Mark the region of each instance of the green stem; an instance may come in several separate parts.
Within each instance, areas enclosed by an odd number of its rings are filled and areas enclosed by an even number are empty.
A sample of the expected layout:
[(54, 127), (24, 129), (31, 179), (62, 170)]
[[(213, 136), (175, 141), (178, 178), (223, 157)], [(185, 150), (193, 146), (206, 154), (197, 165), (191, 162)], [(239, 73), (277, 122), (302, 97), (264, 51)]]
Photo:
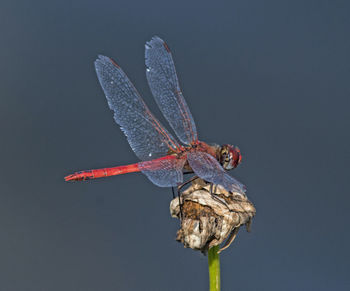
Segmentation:
[(220, 260), (218, 252), (220, 248), (220, 246), (215, 246), (208, 250), (208, 257), (209, 275), (209, 279), (210, 291), (220, 291)]

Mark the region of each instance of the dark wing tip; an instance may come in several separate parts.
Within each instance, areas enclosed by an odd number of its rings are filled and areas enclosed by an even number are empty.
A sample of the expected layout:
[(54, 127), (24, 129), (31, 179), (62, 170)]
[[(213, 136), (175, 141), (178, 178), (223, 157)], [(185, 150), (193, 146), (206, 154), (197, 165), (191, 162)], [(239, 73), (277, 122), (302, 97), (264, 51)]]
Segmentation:
[(100, 55), (99, 53), (97, 60), (96, 58), (95, 63), (99, 63), (107, 61), (109, 58), (103, 55)]
[(95, 61), (94, 63), (96, 68), (102, 64), (112, 63), (112, 64), (118, 68), (120, 68), (120, 67), (115, 60), (109, 57), (101, 55), (98, 55), (98, 57)]
[(95, 69), (98, 70), (101, 66), (107, 62), (108, 58), (108, 57), (102, 55), (98, 55), (98, 58), (94, 61)]
[(156, 35), (155, 36), (154, 35), (148, 43), (163, 43), (164, 42), (161, 38)]
[(166, 42), (161, 39), (161, 38), (157, 36), (153, 36), (150, 41), (146, 42), (146, 49), (148, 49), (154, 47), (159, 47), (163, 46), (166, 50), (166, 51), (170, 53), (170, 49)]

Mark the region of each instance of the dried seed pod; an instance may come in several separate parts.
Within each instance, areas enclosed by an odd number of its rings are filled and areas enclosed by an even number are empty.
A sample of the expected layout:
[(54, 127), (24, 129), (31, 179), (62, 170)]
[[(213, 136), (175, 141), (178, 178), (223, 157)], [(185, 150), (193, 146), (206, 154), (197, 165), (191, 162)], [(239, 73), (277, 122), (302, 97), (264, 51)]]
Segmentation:
[(178, 230), (176, 240), (182, 243), (187, 247), (205, 252), (212, 247), (227, 241), (220, 251), (226, 249), (232, 242), (236, 236), (240, 227), (245, 224), (248, 232), (251, 221), (256, 212), (255, 208), (245, 195), (229, 192), (219, 185), (212, 186), (197, 178), (188, 189), (181, 193), (181, 197), (172, 200), (170, 206), (170, 210), (172, 217), (180, 218), (180, 206), (179, 202), (181, 201), (181, 207), (182, 217), (181, 228)]

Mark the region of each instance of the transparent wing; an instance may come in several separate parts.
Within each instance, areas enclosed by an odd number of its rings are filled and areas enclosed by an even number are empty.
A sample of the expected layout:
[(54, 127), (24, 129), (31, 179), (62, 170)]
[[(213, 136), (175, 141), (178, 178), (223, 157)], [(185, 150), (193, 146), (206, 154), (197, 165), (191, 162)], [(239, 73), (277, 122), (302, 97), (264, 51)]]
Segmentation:
[(167, 154), (169, 150), (177, 152), (179, 145), (171, 135), (152, 114), (140, 96), (135, 88), (121, 68), (110, 58), (104, 56), (100, 56), (95, 62), (96, 73), (107, 99), (110, 109), (114, 111), (114, 118), (117, 124), (119, 124), (135, 154), (143, 161), (153, 159)]
[(156, 36), (146, 43), (145, 55), (146, 69), (146, 74), (149, 85), (153, 95), (160, 109), (180, 140), (185, 144), (189, 144), (192, 142), (197, 140), (197, 133), (195, 124), (193, 118), (184, 98), (181, 91), (171, 53), (168, 46), (163, 40)]
[(197, 175), (204, 180), (215, 184), (219, 184), (223, 186), (227, 190), (232, 192), (236, 192), (244, 194), (245, 190), (245, 186), (229, 175), (226, 172), (219, 163), (214, 157), (204, 152), (189, 152), (187, 156), (187, 161), (188, 159), (189, 164), (195, 173)]
[(186, 159), (184, 158), (178, 158), (174, 156), (167, 156), (156, 160), (140, 162), (138, 165), (142, 173), (143, 173), (156, 185), (160, 187), (169, 187), (176, 186), (183, 182), (183, 169)]

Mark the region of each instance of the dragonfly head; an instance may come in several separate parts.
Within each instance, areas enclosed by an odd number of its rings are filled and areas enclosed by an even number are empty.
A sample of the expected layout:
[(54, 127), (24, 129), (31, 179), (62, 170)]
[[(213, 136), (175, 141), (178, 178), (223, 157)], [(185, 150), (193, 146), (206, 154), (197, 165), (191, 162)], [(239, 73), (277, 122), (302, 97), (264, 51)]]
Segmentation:
[(239, 148), (236, 146), (226, 144), (226, 145), (221, 146), (219, 160), (221, 164), (225, 170), (230, 170), (237, 167), (240, 163), (242, 158)]

